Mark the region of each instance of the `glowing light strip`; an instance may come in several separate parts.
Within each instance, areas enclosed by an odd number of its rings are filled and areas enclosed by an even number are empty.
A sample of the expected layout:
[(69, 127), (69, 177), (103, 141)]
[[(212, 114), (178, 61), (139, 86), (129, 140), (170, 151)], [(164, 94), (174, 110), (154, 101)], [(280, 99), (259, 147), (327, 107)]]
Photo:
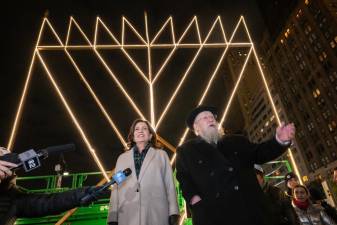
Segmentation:
[(105, 24), (100, 18), (101, 17), (97, 17), (96, 22), (95, 30), (94, 41), (94, 45), (97, 46), (97, 40), (98, 24), (100, 23), (108, 33), (113, 40), (118, 44), (116, 45), (120, 45), (119, 41), (117, 39), (113, 34), (108, 28)]
[[(109, 49), (107, 48), (117, 49), (117, 48), (122, 50), (122, 51), (130, 62), (132, 63), (135, 68), (146, 82), (150, 84), (150, 82), (149, 80), (144, 73), (139, 67), (128, 53), (124, 48), (124, 31), (125, 33), (124, 25), (124, 21), (122, 24), (122, 46), (117, 39), (113, 34), (108, 28), (102, 20), (98, 17), (97, 16), (96, 22), (94, 40), (94, 45), (95, 49)], [(105, 29), (117, 44), (118, 45), (96, 45), (97, 39), (98, 22), (100, 22), (103, 26)], [(145, 45), (127, 45), (128, 47), (137, 48), (143, 48), (147, 46)]]
[[(103, 44), (99, 45), (95, 45), (97, 49), (122, 49), (120, 48), (127, 49), (146, 49), (147, 45), (128, 44), (124, 45), (119, 44), (112, 45)], [(185, 48), (199, 48), (201, 44), (192, 44), (182, 43), (180, 44), (176, 43), (174, 44), (150, 44), (151, 48), (170, 48), (174, 47)], [(205, 43), (203, 48), (211, 48), (226, 47), (227, 43)], [(38, 49), (55, 50), (53, 49), (58, 50), (63, 48), (62, 46), (58, 45), (52, 46), (54, 45), (40, 45), (36, 47), (40, 48)], [(93, 48), (89, 45), (67, 45), (68, 50), (69, 49), (84, 49)], [(231, 47), (249, 47), (253, 45), (250, 43), (231, 43)]]
[[(139, 33), (128, 20), (124, 17), (122, 17), (123, 24), (124, 23), (126, 22), (128, 25), (134, 32), (144, 44), (144, 45), (148, 45), (148, 44)], [(124, 44), (124, 38), (122, 43)], [(124, 30), (123, 30), (124, 32), (126, 31)]]
[[(279, 116), (272, 97), (263, 71), (259, 60), (253, 43), (244, 18), (245, 17), (241, 16), (243, 21), (244, 26), (250, 42), (252, 43), (252, 48), (254, 53), (255, 59), (258, 65), (259, 70), (264, 84), (264, 86), (267, 92), (267, 94), (271, 104), (278, 123), (280, 126), (281, 122)], [(300, 183), (303, 184), (301, 175), (299, 172), (299, 170), (293, 155), (291, 150), (292, 149), (288, 148), (289, 157), (293, 165), (295, 173), (299, 179)]]
[[(154, 80), (152, 81), (152, 85), (154, 84), (161, 73), (165, 67), (168, 62), (171, 58), (177, 47), (175, 40), (175, 34), (173, 25), (173, 21), (172, 17), (169, 18), (171, 30), (171, 35), (173, 43), (174, 44), (167, 44), (170, 46), (168, 46), (169, 48), (173, 47), (169, 54), (163, 63), (158, 71), (154, 76)], [(166, 23), (165, 23), (157, 34), (154, 38), (151, 43), (151, 47), (156, 46), (159, 44), (153, 44), (155, 41), (157, 37), (162, 31), (166, 25)], [(190, 22), (190, 26), (192, 23), (192, 22)], [(191, 20), (193, 21), (193, 19)]]
[[(206, 96), (211, 85), (220, 66), (220, 64), (224, 58), (225, 55), (228, 49), (228, 48), (232, 43), (232, 41), (242, 20), (241, 17), (236, 26), (234, 30), (228, 43), (227, 42), (227, 46), (224, 51), (220, 59), (216, 68), (213, 73), (213, 74), (208, 83), (200, 100), (199, 101), (198, 105), (201, 105), (205, 97)], [(185, 128), (185, 130), (180, 140), (179, 145), (181, 145), (184, 141), (188, 133), (189, 128)], [(220, 23), (222, 23), (220, 18)]]
[(36, 52), (36, 50), (34, 50), (33, 56), (31, 61), (28, 73), (24, 86), (23, 90), (18, 107), (18, 108), (14, 121), (12, 128), (11, 134), (7, 145), (7, 149), (10, 150), (12, 149), (15, 138), (17, 133), (17, 129), (19, 122), (20, 118), (21, 120), (22, 109), (25, 102), (26, 96), (30, 81), (31, 81), (32, 69), (35, 62)]
[[(170, 24), (172, 28), (172, 16), (170, 16), (163, 25), (157, 33), (153, 39), (150, 44), (153, 45), (154, 43), (160, 35), (164, 29), (167, 25), (167, 24), (171, 23)], [(174, 33), (173, 32), (171, 32), (173, 44), (171, 45), (174, 45), (175, 41), (174, 43), (174, 39), (173, 37)], [(172, 29), (170, 30), (172, 31)]]
[[(77, 28), (80, 32), (87, 42), (89, 46), (92, 46), (91, 42), (87, 36), (79, 25), (72, 16), (71, 18), (70, 16), (70, 24), (74, 23)], [(68, 38), (69, 33), (67, 36), (67, 40)], [(67, 42), (66, 45), (68, 44)]]
[[(116, 134), (119, 139), (123, 145), (125, 147), (126, 147), (126, 143), (115, 124), (113, 122), (108, 114), (106, 110), (103, 106), (93, 90), (92, 89), (90, 85), (85, 78), (85, 77), (77, 65), (72, 57), (68, 51), (66, 47), (65, 46), (64, 50), (66, 54), (70, 60), (73, 65), (80, 76), (81, 80), (83, 81), (91, 95), (94, 99), (96, 103), (105, 117), (108, 121), (111, 127), (112, 127)], [(46, 21), (52, 31), (56, 37), (59, 41), (59, 43), (63, 45), (63, 44), (59, 37), (57, 33), (47, 18)], [(70, 32), (71, 25), (71, 21), (69, 24), (67, 35), (67, 39), (66, 43), (67, 43)], [(96, 161), (98, 161), (100, 160), (96, 157)], [(95, 157), (97, 155), (93, 156)]]
[[(199, 55), (203, 47), (203, 44), (206, 43), (216, 24), (219, 20), (219, 16), (214, 22), (207, 35), (205, 39), (198, 50), (191, 62), (184, 74), (178, 85), (172, 95), (164, 109), (159, 119), (157, 125), (156, 123), (156, 128), (158, 128), (160, 124), (167, 112), (169, 108), (176, 96), (180, 89), (180, 88), (185, 80), (191, 69), (194, 64), (195, 61)], [(197, 21), (196, 19), (196, 24), (198, 33), (200, 33), (199, 30)], [(180, 42), (182, 39), (183, 38), (180, 38)]]
[[(64, 50), (66, 54), (70, 60), (74, 67), (78, 73), (81, 79), (84, 83), (86, 87), (95, 101), (98, 106), (105, 117), (108, 121), (111, 127), (112, 127), (116, 134), (119, 139), (123, 145), (125, 147), (126, 147), (126, 143), (122, 136), (117, 127), (113, 122), (111, 118), (108, 114), (106, 110), (99, 99), (95, 93), (92, 89), (90, 85), (81, 71), (77, 65), (75, 61), (71, 55), (68, 51), (66, 47)], [(54, 34), (60, 42), (62, 44), (61, 40), (60, 39), (52, 25), (50, 24), (48, 20), (47, 19), (48, 24), (52, 30)], [(66, 43), (68, 43), (70, 32), (72, 22), (70, 22), (69, 25), (67, 34), (67, 38)]]
[(186, 207), (186, 203), (184, 203), (184, 207), (185, 209), (183, 214), (180, 218), (179, 225), (183, 225), (184, 221), (187, 217), (187, 215), (186, 210), (187, 212)]
[(122, 51), (125, 55), (129, 61), (129, 62), (133, 63), (132, 64), (139, 73), (144, 80), (149, 84), (150, 84), (150, 80), (148, 79), (144, 73), (137, 64), (128, 53), (125, 49), (123, 45), (121, 49)]
[(93, 49), (100, 61), (101, 61), (105, 68), (116, 83), (117, 85), (120, 89), (131, 105), (137, 113), (142, 119), (145, 119), (145, 117), (139, 109), (138, 107), (126, 90), (125, 90), (123, 86), (119, 81), (118, 79), (111, 70), (105, 61), (101, 56), (99, 52), (94, 48), (95, 49)]
[[(132, 64), (136, 69), (145, 81), (149, 84), (150, 84), (150, 82), (148, 78), (135, 62), (132, 58), (124, 48), (125, 38), (125, 17), (123, 17), (122, 20), (122, 38), (121, 36), (122, 42), (121, 49), (127, 58)], [(137, 31), (131, 25), (131, 27), (133, 30), (140, 38), (144, 43), (144, 45), (132, 45), (134, 46), (143, 47), (147, 47), (147, 44)]]
[(11, 134), (7, 145), (7, 149), (10, 150), (12, 149), (13, 145), (16, 135), (17, 129), (22, 112), (23, 105), (24, 105), (27, 93), (28, 88), (31, 80), (33, 66), (35, 62), (36, 52), (36, 46), (38, 46), (41, 38), (41, 36), (45, 26), (46, 19), (43, 19), (43, 21), (40, 29), (39, 32), (34, 51), (31, 62), (29, 68), (26, 80), (25, 81), (24, 87), (23, 90), (19, 103), (18, 108), (14, 121), (12, 128)]
[(220, 21), (220, 26), (223, 36), (224, 39), (226, 44), (228, 44), (227, 41), (228, 43), (226, 36), (223, 26), (222, 21), (221, 23), (221, 18), (219, 15), (218, 17)]
[[(173, 48), (164, 62), (154, 77), (152, 84), (154, 84), (159, 77), (159, 76), (165, 67), (166, 65), (173, 55), (175, 51), (179, 45), (182, 40), (185, 36), (188, 30), (189, 30), (193, 23), (196, 23), (196, 17), (193, 17), (193, 18), (188, 25), (179, 39), (177, 43), (174, 42), (174, 48)], [(172, 28), (172, 32), (174, 32), (173, 23), (171, 23)], [(198, 44), (199, 49), (200, 48), (200, 44)]]
[(91, 95), (94, 99), (97, 105), (100, 109), (103, 114), (109, 123), (110, 125), (117, 135), (118, 138), (121, 142), (122, 144), (126, 149), (127, 145), (127, 144), (120, 132), (115, 124), (112, 120), (110, 115), (109, 115), (94, 91), (77, 65), (75, 61), (68, 51), (65, 49), (66, 54), (75, 68), (78, 74), (85, 85), (86, 87), (89, 91)]
[(147, 14), (145, 13), (144, 12), (145, 22), (145, 28), (147, 45), (148, 65), (148, 74), (150, 82), (149, 90), (150, 98), (150, 108), (151, 116), (150, 114), (151, 122), (151, 126), (154, 127), (155, 127), (155, 122), (154, 101), (154, 92), (152, 82), (152, 73), (151, 54), (150, 41), (149, 37), (148, 24)]
[[(93, 50), (104, 66), (108, 72), (109, 74), (113, 79), (124, 95), (140, 117), (144, 119), (145, 118), (141, 111), (140, 111), (138, 107), (133, 100), (129, 95), (123, 86), (119, 81), (118, 79), (111, 70), (110, 68), (105, 61), (98, 51), (97, 51), (95, 47), (91, 45), (93, 49)], [(90, 42), (86, 35), (82, 30), (78, 24), (75, 19), (72, 18), (73, 23), (77, 26), (79, 30), (88, 42), (89, 44)]]
[(250, 48), (250, 49), (244, 63), (239, 75), (239, 76), (231, 93), (230, 97), (226, 106), (223, 114), (219, 123), (219, 127), (221, 127), (225, 119), (229, 109), (232, 103), (232, 101), (239, 85), (241, 81), (248, 62), (251, 54), (252, 52), (252, 48)]
[(73, 113), (70, 107), (53, 77), (46, 64), (40, 54), (38, 50), (37, 49), (36, 53), (46, 72), (50, 80), (58, 94), (62, 102), (71, 118), (73, 122), (80, 134), (90, 152), (99, 168), (103, 174), (107, 181), (109, 181), (110, 180), (106, 173), (97, 156), (94, 149), (91, 144), (84, 131), (81, 127), (77, 119)]

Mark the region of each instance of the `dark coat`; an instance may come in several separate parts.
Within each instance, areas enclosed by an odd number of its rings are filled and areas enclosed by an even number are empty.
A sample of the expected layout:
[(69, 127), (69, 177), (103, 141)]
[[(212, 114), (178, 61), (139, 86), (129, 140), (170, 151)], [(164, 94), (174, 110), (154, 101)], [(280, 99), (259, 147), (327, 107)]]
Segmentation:
[(262, 189), (265, 194), (266, 198), (266, 202), (268, 206), (267, 208), (269, 212), (265, 214), (271, 216), (270, 220), (272, 220), (277, 221), (276, 225), (300, 225), (300, 223), (298, 219), (295, 211), (291, 203), (291, 201), (280, 188), (271, 185), (267, 182)]
[(254, 164), (262, 164), (274, 159), (286, 151), (286, 146), (282, 146), (277, 142), (275, 138), (266, 142), (259, 144), (250, 143), (244, 136), (234, 135), (236, 136), (225, 136), (218, 142), (217, 146), (213, 146), (199, 138), (194, 139), (187, 142), (180, 146), (177, 150), (176, 166), (177, 172), (176, 176), (181, 186), (182, 192), (185, 199), (188, 205), (193, 195), (199, 195), (202, 200), (191, 207), (193, 225), (219, 225), (223, 224), (234, 225), (273, 225), (264, 214), (267, 206), (264, 194), (257, 181), (254, 168)]
[(87, 188), (82, 188), (65, 192), (52, 194), (35, 194), (26, 192), (16, 185), (13, 179), (5, 179), (0, 184), (0, 225), (7, 225), (14, 224), (16, 218), (25, 217), (39, 217), (49, 215), (58, 214), (62, 212), (76, 207), (80, 205), (80, 200), (86, 193)]

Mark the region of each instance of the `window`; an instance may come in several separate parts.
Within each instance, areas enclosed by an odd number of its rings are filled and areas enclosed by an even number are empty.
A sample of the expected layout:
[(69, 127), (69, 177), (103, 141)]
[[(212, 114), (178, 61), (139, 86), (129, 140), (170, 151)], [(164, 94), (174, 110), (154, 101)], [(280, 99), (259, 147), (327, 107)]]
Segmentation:
[(313, 122), (309, 122), (311, 123), (307, 124), (307, 127), (310, 133), (314, 128), (314, 126)]
[(329, 124), (328, 122), (328, 126), (329, 130), (331, 133), (335, 131), (337, 125), (335, 121), (333, 119)]

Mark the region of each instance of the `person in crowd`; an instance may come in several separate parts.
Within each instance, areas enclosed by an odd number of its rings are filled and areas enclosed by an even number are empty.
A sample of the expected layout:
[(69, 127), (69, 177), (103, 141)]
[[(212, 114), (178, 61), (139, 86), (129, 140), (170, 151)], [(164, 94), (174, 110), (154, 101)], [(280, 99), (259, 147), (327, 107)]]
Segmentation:
[[(314, 185), (310, 185), (308, 188), (310, 193), (310, 199), (312, 202), (312, 203), (320, 205), (324, 210), (327, 215), (336, 223), (337, 223), (337, 213), (336, 208), (335, 208), (326, 201), (326, 196), (323, 190), (317, 187), (317, 186), (315, 187)], [(318, 186), (319, 185), (321, 185), (319, 180)]]
[(291, 200), (292, 194), (292, 190), (295, 186), (299, 184), (299, 181), (297, 176), (294, 172), (291, 172), (287, 173), (284, 177), (284, 181), (286, 189), (286, 193), (285, 193)]
[[(65, 211), (82, 205), (81, 199), (85, 196), (91, 193), (94, 189), (94, 187), (85, 187), (59, 193), (47, 194), (29, 193), (24, 189), (16, 185), (16, 176), (12, 169), (18, 166), (17, 165), (0, 159), (0, 225), (13, 225), (17, 218), (24, 218), (39, 217), (58, 214)], [(8, 150), (2, 147), (0, 149), (0, 157), (10, 153)], [(89, 202), (85, 203), (89, 205)]]
[(157, 142), (156, 134), (147, 120), (137, 119), (132, 123), (128, 137), (128, 147), (127, 151), (120, 155), (117, 161), (115, 170), (118, 171), (127, 168), (131, 169), (132, 173), (128, 179), (119, 186), (112, 189), (107, 223), (111, 225), (178, 225), (179, 214), (176, 191), (172, 172), (172, 168), (167, 153), (161, 149)]
[(301, 225), (335, 225), (335, 222), (326, 214), (324, 210), (320, 205), (314, 204), (310, 201), (310, 195), (309, 191), (305, 186), (301, 185), (296, 185), (292, 190), (292, 195), (293, 197), (292, 204), (299, 219)]
[(298, 220), (297, 216), (291, 204), (291, 201), (284, 195), (283, 191), (279, 188), (269, 184), (269, 183), (265, 178), (265, 173), (263, 169), (260, 165), (256, 164), (254, 166), (257, 179), (264, 193), (266, 198), (266, 202), (268, 205), (267, 209), (268, 209), (270, 213), (266, 214), (271, 216), (271, 220), (277, 221), (277, 225), (298, 225), (300, 224)]
[(333, 182), (337, 184), (337, 168), (336, 166), (333, 170)]

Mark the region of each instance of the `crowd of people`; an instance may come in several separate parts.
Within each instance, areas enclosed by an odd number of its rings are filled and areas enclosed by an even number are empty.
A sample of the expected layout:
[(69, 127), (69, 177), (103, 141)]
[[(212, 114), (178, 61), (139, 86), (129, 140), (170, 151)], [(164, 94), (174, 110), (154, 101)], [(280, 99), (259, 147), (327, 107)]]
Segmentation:
[[(260, 165), (270, 161), (282, 155), (292, 143), (295, 136), (295, 124), (282, 124), (276, 129), (275, 134), (271, 139), (261, 143), (252, 143), (246, 137), (239, 135), (225, 135), (216, 119), (217, 109), (209, 106), (198, 106), (188, 116), (186, 120), (187, 125), (197, 138), (187, 141), (177, 148), (176, 163), (176, 177), (179, 183), (194, 225), (335, 225), (337, 217), (336, 209), (320, 198), (315, 198), (315, 189), (311, 190), (299, 183), (297, 176), (293, 173), (287, 173), (284, 180), (286, 188), (285, 192), (269, 183), (265, 178), (265, 172)], [(107, 223), (111, 225), (178, 225), (180, 220), (177, 196), (172, 169), (167, 153), (163, 150), (157, 141), (156, 133), (147, 120), (136, 119), (131, 126), (128, 138), (128, 146), (125, 152), (119, 156), (116, 165), (116, 171), (130, 168), (132, 172), (125, 182), (112, 187)], [(21, 192), (14, 182), (15, 176), (11, 169), (17, 165), (0, 160), (0, 224), (12, 224), (16, 217), (26, 217), (39, 216), (57, 213), (79, 205), (81, 197), (88, 191), (84, 188), (57, 194), (30, 194)], [(6, 154), (6, 149), (1, 149), (1, 154)], [(335, 175), (337, 181), (337, 171)]]

